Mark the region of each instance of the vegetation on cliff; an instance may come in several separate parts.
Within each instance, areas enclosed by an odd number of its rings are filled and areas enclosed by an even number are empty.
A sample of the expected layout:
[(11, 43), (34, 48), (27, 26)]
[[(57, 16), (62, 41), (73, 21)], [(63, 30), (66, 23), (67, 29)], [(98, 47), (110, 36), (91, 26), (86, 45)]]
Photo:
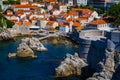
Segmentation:
[(120, 27), (120, 3), (116, 4), (115, 4), (111, 6), (108, 12), (108, 15), (112, 16), (114, 19), (114, 20), (113, 24), (118, 27), (119, 25)]
[(1, 24), (0, 22), (0, 27), (5, 28), (11, 28), (14, 24), (14, 23), (8, 20), (0, 13), (0, 20)]
[(14, 24), (14, 23), (8, 20), (2, 15), (2, 10), (0, 5), (0, 27), (3, 28), (11, 28)]

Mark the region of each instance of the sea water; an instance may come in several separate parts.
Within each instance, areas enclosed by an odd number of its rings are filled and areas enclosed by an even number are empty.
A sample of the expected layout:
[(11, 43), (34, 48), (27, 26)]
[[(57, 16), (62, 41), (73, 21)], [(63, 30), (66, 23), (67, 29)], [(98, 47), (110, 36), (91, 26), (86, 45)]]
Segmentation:
[[(43, 44), (48, 50), (47, 52), (35, 52), (35, 56), (36, 55), (39, 57), (35, 59), (20, 59), (16, 58), (10, 59), (7, 57), (10, 51), (12, 53), (17, 51), (17, 48), (20, 43), (21, 39), (22, 38), (19, 38), (15, 40), (17, 41), (1, 41), (0, 44), (0, 80), (59, 80), (54, 77), (55, 75), (55, 68), (57, 68), (61, 62), (61, 61), (65, 59), (65, 57), (66, 53), (75, 54), (73, 53), (78, 52), (78, 47), (79, 45), (65, 38), (51, 38), (41, 41)], [(81, 79), (76, 77), (75, 77), (71, 79), (70, 80), (79, 80)], [(70, 79), (69, 78), (65, 78), (64, 80), (68, 80)], [(63, 79), (59, 79), (62, 80), (63, 80)]]

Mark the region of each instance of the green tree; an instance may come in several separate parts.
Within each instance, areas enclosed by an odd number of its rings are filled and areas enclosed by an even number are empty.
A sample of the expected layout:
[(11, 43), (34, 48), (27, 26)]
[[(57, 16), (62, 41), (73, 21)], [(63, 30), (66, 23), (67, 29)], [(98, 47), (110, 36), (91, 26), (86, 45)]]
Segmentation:
[(82, 6), (82, 8), (93, 10), (94, 10), (94, 7), (91, 5), (89, 4), (85, 6)]
[(111, 6), (108, 12), (108, 15), (113, 17), (114, 18), (114, 22), (113, 22), (115, 26), (118, 26), (116, 27), (120, 26), (120, 3), (116, 4), (115, 4)]
[(20, 0), (6, 0), (8, 1), (3, 1), (3, 4), (19, 4), (20, 2)]
[(101, 6), (100, 9), (97, 10), (99, 14), (103, 14), (107, 11), (106, 10), (104, 6)]
[(12, 28), (14, 24), (14, 23), (8, 20), (4, 17), (3, 17), (1, 13), (0, 14), (0, 27), (5, 28)]
[(43, 2), (43, 0), (38, 0), (39, 2)]
[(2, 8), (0, 4), (0, 13), (2, 13)]
[(14, 15), (15, 13), (15, 12), (11, 7), (7, 9), (3, 12), (3, 14), (7, 14), (7, 10), (11, 10), (13, 13)]

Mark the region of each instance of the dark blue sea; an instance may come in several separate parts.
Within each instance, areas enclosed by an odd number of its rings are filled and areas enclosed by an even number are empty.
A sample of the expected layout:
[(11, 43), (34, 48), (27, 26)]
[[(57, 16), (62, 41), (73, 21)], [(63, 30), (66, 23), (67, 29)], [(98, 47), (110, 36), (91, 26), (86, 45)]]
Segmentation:
[[(46, 52), (35, 52), (35, 54), (39, 57), (35, 59), (19, 59), (15, 58), (13, 59), (9, 59), (7, 56), (9, 52), (16, 52), (17, 50), (18, 44), (19, 46), (20, 40), (22, 38), (17, 38), (16, 41), (4, 41), (0, 42), (0, 80), (58, 80), (58, 79), (54, 78), (55, 74), (55, 68), (58, 67), (61, 61), (64, 60), (66, 53), (75, 54), (73, 53), (78, 52), (78, 45), (75, 43), (65, 38), (53, 38), (47, 39), (43, 41), (42, 42), (47, 49), (48, 47), (48, 51)], [(68, 79), (70, 78), (65, 78), (64, 80), (80, 80), (80, 78), (74, 77), (76, 78)], [(62, 80), (64, 79), (60, 79), (59, 80)]]

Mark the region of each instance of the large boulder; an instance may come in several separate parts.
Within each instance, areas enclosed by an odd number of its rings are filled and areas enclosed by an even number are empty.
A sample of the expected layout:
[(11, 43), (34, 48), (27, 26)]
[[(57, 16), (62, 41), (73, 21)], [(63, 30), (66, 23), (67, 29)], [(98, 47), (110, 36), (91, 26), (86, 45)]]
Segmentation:
[(46, 49), (43, 44), (40, 42), (38, 38), (33, 38), (35, 37), (31, 38), (28, 38), (22, 39), (22, 42), (26, 43), (32, 50), (41, 51), (47, 51), (47, 47)]
[(60, 67), (59, 65), (56, 69), (56, 77), (65, 77), (73, 75), (81, 75), (81, 68), (85, 67), (86, 66), (88, 65), (81, 59), (80, 58), (76, 52), (73, 57), (73, 55), (67, 54), (65, 60), (61, 62)]
[(17, 50), (18, 50), (16, 56), (19, 57), (23, 58), (27, 57), (31, 57), (31, 58), (35, 57), (34, 54), (34, 53), (30, 47), (29, 49), (29, 47), (26, 43), (23, 43), (19, 44), (19, 46)]

